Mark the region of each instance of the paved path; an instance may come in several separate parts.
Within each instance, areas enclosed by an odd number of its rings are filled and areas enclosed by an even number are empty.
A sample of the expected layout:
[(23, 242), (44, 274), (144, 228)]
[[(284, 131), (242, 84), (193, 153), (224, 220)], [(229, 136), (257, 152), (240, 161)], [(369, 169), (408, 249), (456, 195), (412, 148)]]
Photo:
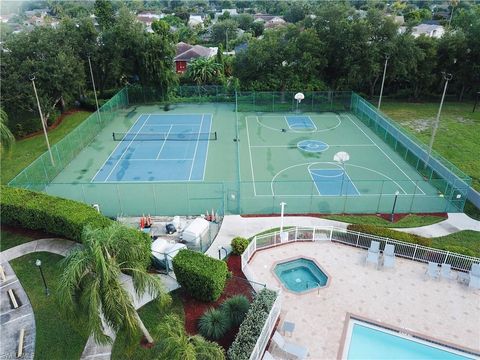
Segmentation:
[[(228, 215), (224, 217), (221, 228), (215, 240), (205, 254), (218, 258), (219, 254), (219, 247), (223, 247), (230, 252), (231, 248), (230, 244), (232, 239), (237, 236), (248, 238), (260, 232), (280, 226), (280, 217), (243, 217), (239, 215)], [(449, 213), (447, 219), (439, 223), (423, 227), (395, 229), (396, 230), (407, 232), (427, 237), (436, 237), (443, 236), (463, 230), (471, 230), (480, 231), (480, 222), (472, 219), (463, 213)], [(284, 226), (333, 226), (341, 228), (345, 228), (349, 225), (347, 223), (313, 217), (284, 216)], [(221, 257), (225, 257), (225, 251), (221, 250)]]
[[(81, 244), (65, 239), (52, 238), (35, 240), (6, 250), (0, 253), (0, 262), (4, 267), (7, 277), (6, 281), (1, 283), (2, 294), (1, 298), (1, 306), (0, 310), (1, 314), (2, 336), (2, 351), (0, 358), (15, 358), (18, 341), (18, 334), (21, 328), (26, 328), (26, 333), (25, 352), (28, 352), (28, 358), (33, 358), (35, 345), (35, 323), (33, 310), (26, 294), (8, 262), (16, 258), (35, 252), (48, 252), (64, 256), (75, 247), (81, 246)], [(92, 336), (90, 336), (82, 354), (81, 359), (110, 359), (112, 345), (99, 345), (95, 343)], [(136, 310), (152, 300), (148, 293), (138, 297), (134, 289), (132, 280), (130, 276), (122, 274), (121, 278), (123, 286), (128, 290), (133, 299)], [(14, 289), (15, 293), (23, 305), (14, 311), (9, 311), (9, 303), (8, 296), (6, 292), (10, 288)], [(158, 275), (161, 279), (167, 291), (171, 291), (175, 289), (179, 286), (175, 279), (170, 276), (164, 275)], [(110, 328), (105, 327), (107, 335), (115, 339), (115, 335)], [(12, 314), (15, 314), (16, 320), (13, 319)], [(6, 348), (5, 344), (11, 345)]]

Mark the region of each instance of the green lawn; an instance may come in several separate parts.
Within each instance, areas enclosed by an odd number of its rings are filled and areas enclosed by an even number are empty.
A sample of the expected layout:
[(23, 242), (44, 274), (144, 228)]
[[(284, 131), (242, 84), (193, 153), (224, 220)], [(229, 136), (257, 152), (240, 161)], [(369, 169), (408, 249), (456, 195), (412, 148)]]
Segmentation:
[[(473, 188), (480, 190), (480, 162), (478, 158), (480, 147), (478, 140), (480, 132), (480, 109), (472, 114), (473, 103), (446, 102), (443, 107), (439, 125), (433, 148), (441, 155), (467, 174), (473, 178)], [(389, 100), (384, 100), (382, 104), (382, 111), (395, 120), (426, 144), (428, 144), (431, 136), (432, 125), (438, 110), (439, 102), (421, 103), (402, 102)]]
[(464, 230), (447, 236), (435, 238), (432, 239), (432, 245), (433, 247), (447, 250), (455, 252), (455, 247), (460, 246), (464, 247), (472, 251), (472, 256), (480, 257), (480, 232), (468, 230)]
[(411, 214), (406, 216), (400, 220), (394, 223), (392, 223), (378, 216), (374, 215), (332, 215), (324, 217), (327, 219), (339, 221), (348, 223), (353, 224), (360, 224), (373, 225), (392, 228), (403, 228), (424, 226), (434, 224), (445, 220), (445, 218), (436, 216), (420, 216)]
[[(6, 184), (40, 155), (47, 150), (43, 133), (33, 137), (17, 141), (13, 146), (11, 150), (7, 152), (4, 151), (0, 152), (1, 178), (1, 183)], [(50, 144), (53, 145), (59, 141), (88, 117), (92, 113), (84, 111), (80, 111), (65, 117), (60, 125), (54, 129), (48, 132)]]
[(5, 250), (31, 241), (35, 239), (34, 238), (20, 234), (16, 234), (5, 230), (1, 230), (0, 239), (0, 251), (4, 251)]
[[(36, 327), (35, 359), (48, 359), (52, 360), (79, 359), (86, 343), (88, 334), (82, 324), (81, 319), (73, 319), (62, 312), (58, 304), (56, 293), (58, 285), (57, 281), (62, 272), (58, 263), (64, 257), (54, 254), (41, 252), (29, 254), (11, 261), (10, 263), (26, 292), (34, 310)], [(41, 259), (42, 267), (51, 295), (46, 296), (40, 274), (35, 264), (35, 259)]]
[[(159, 305), (157, 301), (153, 301), (145, 305), (139, 309), (139, 315), (155, 341), (159, 336), (157, 329), (157, 326), (165, 315), (173, 312), (183, 319), (184, 315), (182, 302), (176, 291), (170, 293), (172, 297), (172, 301), (170, 305), (164, 306)], [(142, 337), (140, 333), (138, 335), (132, 342), (127, 341), (127, 339), (124, 333), (120, 332), (117, 336), (112, 349), (111, 359), (128, 360), (139, 359), (137, 360), (151, 359), (158, 358), (156, 357), (153, 349), (146, 349), (140, 346), (139, 343)]]

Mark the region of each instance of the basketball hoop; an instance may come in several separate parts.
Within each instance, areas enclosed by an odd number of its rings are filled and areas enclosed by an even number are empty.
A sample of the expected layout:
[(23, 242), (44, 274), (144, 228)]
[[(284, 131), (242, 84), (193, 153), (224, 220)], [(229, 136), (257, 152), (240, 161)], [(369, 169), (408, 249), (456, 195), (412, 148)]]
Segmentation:
[(349, 154), (347, 152), (341, 151), (342, 152), (337, 152), (334, 156), (334, 161), (339, 162), (343, 164), (345, 162), (349, 160)]
[(294, 95), (294, 99), (297, 100), (298, 103), (300, 103), (305, 97), (303, 93), (300, 92)]

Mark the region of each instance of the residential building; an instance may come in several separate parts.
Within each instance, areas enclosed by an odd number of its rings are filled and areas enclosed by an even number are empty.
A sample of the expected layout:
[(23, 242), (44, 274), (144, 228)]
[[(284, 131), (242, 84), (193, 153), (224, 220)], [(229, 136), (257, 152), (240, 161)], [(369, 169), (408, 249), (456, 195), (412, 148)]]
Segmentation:
[(176, 45), (176, 55), (174, 59), (175, 65), (175, 69), (177, 73), (182, 73), (186, 72), (188, 63), (196, 59), (201, 57), (210, 58), (217, 54), (218, 48), (216, 47), (206, 47), (199, 45), (192, 45), (181, 42)]

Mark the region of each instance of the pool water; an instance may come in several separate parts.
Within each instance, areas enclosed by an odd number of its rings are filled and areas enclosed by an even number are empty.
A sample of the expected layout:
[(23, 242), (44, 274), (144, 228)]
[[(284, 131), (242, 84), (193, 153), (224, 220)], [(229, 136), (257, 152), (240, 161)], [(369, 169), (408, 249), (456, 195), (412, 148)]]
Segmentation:
[(275, 267), (274, 272), (281, 282), (289, 290), (298, 293), (305, 292), (316, 288), (325, 286), (327, 284), (328, 278), (326, 274), (311, 260), (301, 258), (299, 259), (293, 260), (278, 264)]
[(372, 360), (376, 359), (407, 360), (429, 360), (433, 359), (437, 360), (456, 360), (479, 359), (473, 355), (432, 343), (424, 340), (408, 337), (398, 333), (368, 324), (365, 324), (354, 321), (349, 344), (347, 359), (352, 360), (367, 359)]

